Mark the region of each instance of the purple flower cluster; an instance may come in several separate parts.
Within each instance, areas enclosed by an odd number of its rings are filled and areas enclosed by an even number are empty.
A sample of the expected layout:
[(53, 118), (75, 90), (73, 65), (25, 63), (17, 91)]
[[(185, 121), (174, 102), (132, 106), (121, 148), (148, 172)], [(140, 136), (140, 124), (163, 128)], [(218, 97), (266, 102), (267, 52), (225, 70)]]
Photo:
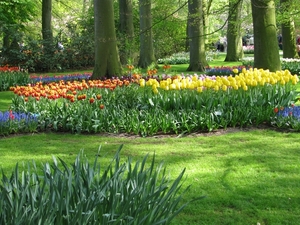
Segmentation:
[(222, 66), (220, 67), (207, 67), (206, 70), (206, 74), (209, 75), (214, 75), (218, 76), (223, 75), (229, 76), (227, 75), (234, 75), (233, 69), (238, 69), (239, 72), (241, 72), (243, 68), (248, 69), (251, 67), (241, 66), (236, 66), (232, 67), (228, 66)]
[(48, 76), (32, 76), (30, 77), (31, 83), (35, 84), (36, 83), (38, 82), (47, 83), (57, 82), (62, 80), (65, 81), (82, 80), (88, 80), (91, 76), (93, 74), (89, 73), (84, 73), (82, 74), (72, 74), (66, 75)]
[(281, 110), (279, 110), (277, 115), (280, 116), (286, 117), (291, 116), (292, 116), (299, 119), (300, 121), (300, 106), (295, 106), (291, 107), (286, 107)]
[(1, 124), (9, 121), (24, 122), (26, 124), (33, 122), (37, 122), (38, 116), (38, 115), (33, 114), (19, 113), (11, 111), (1, 112), (0, 110), (0, 127), (1, 125)]

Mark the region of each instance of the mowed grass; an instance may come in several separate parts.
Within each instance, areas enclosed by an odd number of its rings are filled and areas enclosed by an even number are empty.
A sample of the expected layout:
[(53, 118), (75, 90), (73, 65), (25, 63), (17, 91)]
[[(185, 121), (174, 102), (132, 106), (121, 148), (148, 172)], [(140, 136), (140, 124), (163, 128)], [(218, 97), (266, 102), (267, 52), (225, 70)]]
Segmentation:
[(0, 111), (7, 111), (9, 108), (12, 102), (12, 99), (14, 95), (14, 93), (10, 91), (3, 91), (5, 92), (0, 92)]
[(62, 159), (69, 164), (73, 163), (77, 154), (82, 150), (92, 163), (101, 145), (99, 161), (104, 168), (112, 158), (120, 145), (124, 144), (121, 154), (121, 161), (126, 161), (128, 157), (132, 157), (134, 161), (140, 160), (148, 153), (150, 157), (155, 154), (157, 164), (163, 160), (173, 179), (186, 167), (185, 178), (183, 188), (191, 185), (190, 190), (183, 195), (182, 203), (201, 196), (206, 196), (206, 198), (194, 202), (187, 206), (174, 221), (172, 225), (227, 224), (241, 225), (248, 224), (298, 224), (300, 220), (300, 158), (299, 133), (286, 133), (263, 129), (229, 130), (224, 133), (220, 132), (209, 134), (190, 135), (185, 137), (168, 136), (144, 138), (133, 136), (76, 135), (61, 133), (45, 133), (4, 137), (0, 139), (0, 150), (1, 158), (0, 165), (6, 174), (10, 173), (18, 161), (20, 168), (25, 163), (35, 160), (38, 166), (42, 163), (51, 162), (53, 155)]
[[(185, 178), (183, 188), (191, 185), (189, 191), (184, 194), (182, 203), (201, 196), (207, 196), (204, 199), (191, 203), (173, 221), (172, 225), (196, 225), (201, 224), (216, 225), (233, 224), (231, 225), (259, 224), (264, 225), (299, 224), (300, 218), (300, 147), (299, 143), (300, 133), (279, 132), (268, 129), (255, 129), (241, 130), (229, 129), (224, 133), (217, 133), (197, 135), (190, 135), (182, 138), (165, 136), (144, 138), (133, 136), (82, 135), (61, 133), (43, 133), (37, 134), (15, 135), (0, 138), (0, 166), (8, 176), (18, 162), (20, 168), (34, 160), (39, 167), (43, 163), (52, 161), (52, 156), (60, 157), (69, 164), (73, 163), (78, 153), (83, 150), (88, 159), (92, 162), (97, 154), (101, 144), (100, 162), (104, 169), (109, 163), (120, 145), (124, 144), (121, 154), (121, 160), (125, 161), (129, 156), (136, 160), (140, 160), (147, 154), (156, 156), (156, 162), (164, 161), (171, 178), (175, 178), (186, 167)], [(0, 92), (0, 111), (6, 111), (11, 103), (13, 92)], [(186, 71), (185, 65), (180, 65), (177, 70), (175, 65), (174, 72)]]

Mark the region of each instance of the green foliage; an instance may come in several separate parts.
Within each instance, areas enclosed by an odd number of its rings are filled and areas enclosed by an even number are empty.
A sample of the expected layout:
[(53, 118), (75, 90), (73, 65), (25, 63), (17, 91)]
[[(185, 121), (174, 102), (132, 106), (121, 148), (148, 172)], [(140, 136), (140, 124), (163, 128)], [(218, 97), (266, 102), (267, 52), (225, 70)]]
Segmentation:
[[(85, 36), (80, 36), (78, 37), (73, 37), (72, 41), (63, 43), (64, 45), (63, 49), (59, 48), (57, 44), (59, 42), (54, 43), (50, 43), (50, 52), (45, 53), (42, 46), (44, 42), (41, 40), (28, 40), (26, 45), (23, 47), (21, 53), (19, 49), (16, 50), (12, 49), (8, 51), (7, 56), (2, 63), (5, 64), (16, 65), (30, 72), (64, 71), (71, 68), (78, 69), (90, 67), (94, 65), (94, 60), (93, 41), (91, 40), (86, 44), (84, 44), (87, 40)], [(17, 55), (17, 58), (12, 56)], [(15, 59), (12, 62), (11, 58)]]
[(141, 224), (145, 225), (164, 224), (170, 224), (171, 220), (188, 204), (179, 205), (181, 198), (181, 180), (184, 174), (184, 169), (173, 182), (167, 175), (166, 169), (162, 163), (156, 166), (154, 155), (150, 164), (147, 162), (148, 156), (135, 163), (129, 157), (127, 162), (121, 163), (120, 156), (121, 146), (107, 168), (102, 168), (97, 155), (92, 165), (80, 152), (71, 168), (62, 159), (53, 157), (53, 164), (45, 163), (41, 171), (34, 161), (32, 165), (28, 164), (24, 171), (19, 171), (18, 163), (9, 178), (2, 171), (2, 181), (0, 185), (0, 224), (15, 224), (103, 224)]
[(8, 26), (13, 24), (17, 24), (21, 25), (21, 23), (30, 21), (36, 13), (37, 9), (37, 1), (33, 0), (2, 0), (0, 3), (0, 22), (1, 20), (0, 28), (3, 26), (8, 27)]
[(26, 84), (30, 83), (30, 78), (28, 73), (24, 72), (19, 72), (16, 71), (12, 72), (0, 72), (0, 91), (5, 91), (9, 90), (10, 87), (20, 85), (28, 85)]

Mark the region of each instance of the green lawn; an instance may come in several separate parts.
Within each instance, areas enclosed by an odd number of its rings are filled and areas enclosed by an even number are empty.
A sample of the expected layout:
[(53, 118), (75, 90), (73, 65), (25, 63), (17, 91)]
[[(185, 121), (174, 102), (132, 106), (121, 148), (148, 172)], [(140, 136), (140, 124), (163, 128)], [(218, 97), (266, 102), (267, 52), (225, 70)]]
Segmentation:
[(21, 135), (0, 138), (0, 150), (1, 158), (0, 165), (8, 174), (17, 162), (21, 165), (25, 162), (35, 160), (39, 166), (41, 162), (52, 161), (52, 155), (59, 157), (68, 163), (74, 162), (76, 156), (82, 148), (90, 160), (94, 159), (101, 144), (100, 163), (106, 166), (119, 146), (124, 144), (121, 154), (121, 161), (126, 160), (129, 155), (135, 160), (141, 160), (145, 154), (156, 155), (156, 162), (164, 161), (171, 176), (176, 177), (186, 167), (186, 174), (183, 187), (192, 184), (190, 191), (184, 195), (182, 203), (203, 195), (207, 198), (192, 203), (174, 220), (173, 225), (226, 224), (242, 225), (249, 224), (273, 225), (280, 224), (297, 224), (300, 220), (300, 159), (299, 134), (267, 130), (251, 129), (237, 132), (229, 129), (226, 133), (215, 133), (211, 135), (191, 135), (183, 138), (169, 137), (153, 137), (147, 138), (135, 137), (95, 135), (82, 135), (43, 133), (39, 134)]
[(6, 111), (8, 110), (11, 103), (11, 100), (14, 94), (13, 92), (9, 91), (3, 91), (5, 92), (0, 92), (0, 111)]
[[(190, 190), (184, 196), (182, 203), (200, 196), (206, 196), (206, 198), (192, 203), (174, 220), (173, 225), (197, 225), (201, 224), (216, 225), (230, 224), (234, 225), (257, 224), (265, 225), (298, 224), (300, 220), (300, 158), (299, 133), (285, 132), (279, 132), (268, 129), (229, 129), (225, 132), (217, 132), (209, 134), (195, 134), (180, 138), (175, 136), (160, 136), (145, 138), (134, 136), (128, 137), (124, 135), (116, 136), (108, 135), (80, 135), (61, 133), (48, 133), (17, 135), (12, 135), (8, 137), (0, 137), (0, 166), (6, 174), (10, 174), (17, 162), (22, 167), (24, 163), (35, 160), (37, 165), (52, 160), (53, 155), (61, 158), (68, 163), (72, 163), (80, 150), (84, 148), (84, 154), (92, 161), (97, 153), (100, 145), (102, 146), (100, 153), (100, 164), (107, 165), (120, 145), (125, 144), (121, 153), (121, 160), (125, 161), (129, 156), (136, 160), (141, 160), (145, 154), (155, 154), (157, 163), (161, 161), (165, 162), (172, 178), (174, 178), (186, 167), (186, 174), (183, 187), (192, 185)], [(11, 103), (13, 92), (0, 92), (0, 111), (6, 111)], [(184, 65), (180, 65), (177, 72), (184, 69)], [(300, 92), (300, 84), (297, 88)]]

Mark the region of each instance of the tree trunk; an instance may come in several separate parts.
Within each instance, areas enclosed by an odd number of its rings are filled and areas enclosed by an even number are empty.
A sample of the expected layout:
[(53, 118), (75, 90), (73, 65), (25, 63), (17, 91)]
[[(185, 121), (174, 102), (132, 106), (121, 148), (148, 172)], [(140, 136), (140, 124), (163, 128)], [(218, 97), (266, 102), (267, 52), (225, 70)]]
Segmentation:
[(157, 63), (156, 62), (154, 54), (153, 42), (152, 31), (152, 26), (151, 5), (151, 0), (139, 0), (139, 7), (140, 27), (140, 56), (139, 60), (138, 65), (141, 68), (146, 68), (153, 63)]
[[(210, 23), (209, 16), (212, 3), (213, 0), (202, 0), (203, 16), (204, 32), (205, 36), (206, 35), (210, 33), (209, 26), (209, 21)], [(210, 43), (207, 43), (207, 39), (205, 40), (206, 44), (208, 44)]]
[(298, 56), (296, 45), (295, 30), (294, 21), (290, 20), (290, 21), (282, 23), (282, 31), (283, 49), (283, 58), (297, 58)]
[[(51, 47), (53, 37), (52, 30), (51, 21), (52, 23), (52, 0), (43, 0), (42, 3), (42, 34), (44, 43), (44, 47), (49, 48)], [(48, 48), (47, 50), (49, 50)]]
[(283, 11), (284, 9), (284, 17), (281, 26), (282, 30), (282, 34), (283, 54), (283, 58), (297, 58), (298, 56), (297, 50), (296, 47), (296, 41), (295, 26), (293, 18), (289, 15), (289, 12), (290, 0), (282, 0), (280, 1)]
[(190, 59), (190, 63), (188, 68), (187, 71), (196, 71), (203, 72), (205, 71), (205, 67), (208, 66), (205, 53), (205, 39), (203, 21), (203, 15), (202, 0), (189, 0), (188, 3), (188, 13), (189, 11), (188, 20), (188, 29), (189, 41)]
[(119, 8), (120, 26), (120, 30), (121, 32), (126, 34), (128, 38), (132, 38), (134, 35), (133, 16), (133, 11), (132, 0), (119, 0)]
[(87, 0), (83, 0), (82, 5), (82, 14), (84, 15), (86, 13), (87, 9)]
[(227, 32), (227, 52), (226, 56), (225, 61), (238, 61), (242, 59), (243, 57), (242, 39), (241, 30), (241, 22), (242, 4), (242, 0), (230, 0), (229, 5), (229, 16)]
[(3, 28), (3, 47), (2, 56), (5, 57), (6, 57), (9, 51), (10, 43), (10, 36), (11, 36), (9, 31), (6, 27), (4, 30)]
[(133, 50), (134, 42), (134, 36), (133, 15), (132, 0), (119, 0), (119, 10), (120, 24), (119, 29), (122, 36), (121, 39), (123, 40), (119, 48), (120, 52), (120, 59), (122, 64), (126, 64), (128, 60), (128, 59), (132, 59), (133, 53), (132, 48)]
[(275, 13), (275, 4), (274, 0), (251, 0), (252, 8), (252, 13), (254, 33), (254, 67), (257, 68), (268, 69), (271, 71), (281, 70), (281, 64), (279, 54), (279, 50), (277, 36), (277, 31)]
[(43, 49), (44, 55), (41, 57), (44, 57), (43, 62), (43, 66), (46, 72), (53, 69), (52, 65), (54, 64), (50, 63), (54, 53), (52, 26), (51, 24), (52, 20), (52, 0), (42, 0), (42, 29), (43, 45)]
[(122, 70), (118, 52), (115, 28), (114, 17), (113, 0), (94, 0), (94, 7), (95, 29), (95, 64), (93, 74), (91, 79), (112, 78), (113, 76), (117, 76), (121, 75)]

